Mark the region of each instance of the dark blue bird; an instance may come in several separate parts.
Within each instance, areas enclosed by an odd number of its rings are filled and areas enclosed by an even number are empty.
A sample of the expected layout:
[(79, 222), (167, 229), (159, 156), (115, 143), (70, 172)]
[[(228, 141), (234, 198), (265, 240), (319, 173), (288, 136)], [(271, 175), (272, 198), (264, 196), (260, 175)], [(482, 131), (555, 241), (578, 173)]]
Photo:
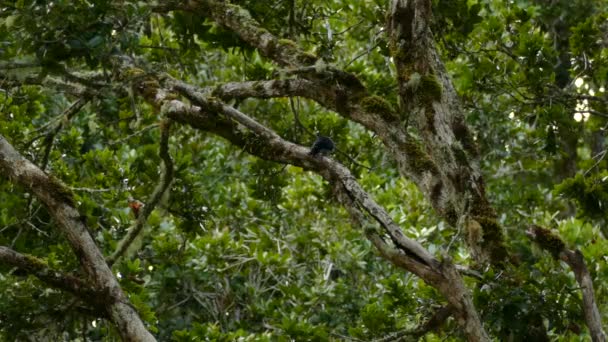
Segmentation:
[(311, 148), (309, 154), (313, 156), (330, 154), (335, 149), (335, 145), (333, 141), (329, 138), (321, 135), (317, 132), (317, 137)]

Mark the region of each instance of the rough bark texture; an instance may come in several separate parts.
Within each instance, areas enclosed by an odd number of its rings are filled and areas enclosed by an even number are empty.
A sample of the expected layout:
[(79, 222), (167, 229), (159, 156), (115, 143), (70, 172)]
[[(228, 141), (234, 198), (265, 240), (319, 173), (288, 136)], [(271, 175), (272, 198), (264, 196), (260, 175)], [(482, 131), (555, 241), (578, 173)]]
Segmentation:
[(390, 50), (397, 69), (401, 107), (401, 115), (404, 119), (405, 126), (414, 128), (423, 139), (425, 150), (437, 167), (436, 171), (429, 176), (430, 199), (436, 209), (454, 225), (457, 220), (466, 230), (469, 247), (476, 262), (481, 265), (489, 263), (500, 264), (506, 260), (507, 253), (503, 243), (503, 232), (496, 220), (496, 215), (486, 198), (485, 189), (478, 162), (479, 157), (476, 144), (470, 131), (464, 122), (464, 115), (454, 88), (435, 47), (432, 34), (429, 28), (431, 17), (431, 2), (427, 0), (392, 0), (388, 25)]
[(129, 302), (107, 264), (104, 257), (92, 238), (81, 216), (76, 208), (72, 194), (60, 181), (46, 174), (35, 165), (20, 155), (8, 142), (4, 137), (0, 135), (0, 172), (8, 177), (11, 181), (21, 185), (33, 193), (44, 203), (66, 237), (96, 292), (103, 294), (99, 301), (104, 301), (107, 314), (115, 324), (121, 336), (124, 341), (155, 341), (154, 337), (148, 332), (136, 311)]

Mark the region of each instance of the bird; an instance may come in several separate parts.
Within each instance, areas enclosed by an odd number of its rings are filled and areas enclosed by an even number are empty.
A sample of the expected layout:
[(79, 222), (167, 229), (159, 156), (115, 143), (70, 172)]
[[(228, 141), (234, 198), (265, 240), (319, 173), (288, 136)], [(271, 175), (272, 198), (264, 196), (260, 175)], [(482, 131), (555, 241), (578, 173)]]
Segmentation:
[(315, 156), (320, 155), (325, 155), (329, 154), (334, 151), (335, 145), (333, 141), (329, 138), (321, 135), (318, 132), (316, 135), (317, 137), (310, 150), (309, 155)]

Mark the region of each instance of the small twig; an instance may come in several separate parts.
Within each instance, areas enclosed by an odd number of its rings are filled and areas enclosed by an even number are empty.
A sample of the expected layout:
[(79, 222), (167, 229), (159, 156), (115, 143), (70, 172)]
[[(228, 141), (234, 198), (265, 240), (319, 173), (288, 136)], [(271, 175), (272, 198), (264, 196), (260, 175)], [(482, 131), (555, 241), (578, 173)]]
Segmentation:
[(160, 124), (156, 123), (147, 126), (138, 131), (135, 132), (125, 137), (107, 144), (109, 146), (113, 146), (117, 144), (121, 144), (138, 135), (140, 135), (150, 130), (159, 126), (159, 125)]
[[(300, 128), (307, 132), (308, 134), (313, 135), (301, 122), (299, 117), (299, 113), (295, 106), (294, 102), (292, 97), (289, 97), (289, 101), (291, 110), (294, 116), (294, 120), (296, 125), (295, 134), (295, 141), (298, 142), (298, 135), (299, 131), (298, 129)], [(299, 107), (299, 98), (298, 100), (298, 109)]]
[(360, 58), (371, 53), (373, 50), (379, 46), (380, 42), (377, 42), (364, 51), (357, 55), (347, 63), (344, 67), (345, 68), (346, 68)]
[(99, 192), (108, 192), (114, 190), (113, 188), (96, 189), (92, 188), (80, 187), (70, 187), (70, 190), (73, 191), (79, 191), (92, 193)]
[(10, 246), (12, 248), (14, 248), (15, 245), (23, 230), (23, 226), (21, 224), (17, 233), (13, 239)]
[(186, 298), (178, 302), (163, 310), (162, 311), (162, 312), (166, 312), (170, 311), (175, 308), (185, 303), (191, 299), (192, 297), (192, 295), (188, 295)]
[(137, 47), (141, 48), (154, 49), (158, 49), (172, 51), (179, 51), (179, 49), (169, 47), (161, 46), (144, 45), (140, 45)]
[[(47, 167), (50, 155), (54, 142), (56, 136), (60, 132), (64, 125), (64, 121), (60, 120), (57, 125), (52, 131), (48, 132), (44, 140), (45, 144), (45, 148), (43, 158), (40, 167), (43, 171)], [(64, 112), (62, 116), (66, 121), (70, 121), (80, 110), (83, 106), (87, 104), (89, 100), (85, 97), (81, 97), (68, 108)]]
[(348, 155), (348, 154), (337, 148), (335, 148), (335, 150), (345, 157), (351, 162), (357, 166), (367, 169), (369, 171), (373, 171), (374, 169), (373, 167), (369, 167), (361, 164), (358, 162), (353, 158)]
[(592, 170), (599, 165), (606, 156), (607, 154), (608, 156), (608, 149), (606, 149), (604, 150), (595, 156), (591, 158), (594, 159), (597, 157), (599, 157), (597, 161), (591, 167), (585, 171), (583, 175), (585, 176)]
[(41, 234), (47, 237), (50, 236), (47, 233), (40, 229), (35, 226), (34, 224), (29, 221), (27, 221), (26, 224)]

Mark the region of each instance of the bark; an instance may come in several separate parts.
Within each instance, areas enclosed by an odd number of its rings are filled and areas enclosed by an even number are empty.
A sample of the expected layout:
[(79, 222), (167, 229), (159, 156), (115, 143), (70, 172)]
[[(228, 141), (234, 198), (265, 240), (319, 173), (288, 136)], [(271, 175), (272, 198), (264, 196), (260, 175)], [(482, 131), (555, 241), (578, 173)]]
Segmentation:
[(390, 50), (396, 66), (401, 104), (401, 115), (404, 119), (406, 127), (412, 126), (423, 138), (425, 150), (437, 167), (431, 181), (430, 199), (439, 212), (448, 218), (448, 222), (454, 224), (456, 219), (466, 230), (466, 239), (475, 261), (481, 266), (488, 263), (498, 265), (505, 261), (507, 257), (502, 228), (497, 223), (497, 216), (486, 197), (484, 184), (479, 165), (479, 153), (471, 132), (467, 126), (458, 97), (434, 44), (434, 39), (429, 27), (431, 18), (431, 0), (393, 0), (391, 4), (388, 27)]
[(128, 300), (91, 236), (86, 226), (85, 221), (76, 208), (72, 193), (57, 179), (48, 175), (18, 153), (8, 142), (4, 137), (0, 135), (0, 172), (7, 176), (11, 181), (22, 186), (30, 191), (44, 203), (67, 239), (78, 259), (88, 279), (96, 291), (103, 294), (101, 300), (105, 302), (105, 310), (116, 326), (119, 333), (124, 341), (155, 341), (155, 339), (146, 329), (138, 314)]

